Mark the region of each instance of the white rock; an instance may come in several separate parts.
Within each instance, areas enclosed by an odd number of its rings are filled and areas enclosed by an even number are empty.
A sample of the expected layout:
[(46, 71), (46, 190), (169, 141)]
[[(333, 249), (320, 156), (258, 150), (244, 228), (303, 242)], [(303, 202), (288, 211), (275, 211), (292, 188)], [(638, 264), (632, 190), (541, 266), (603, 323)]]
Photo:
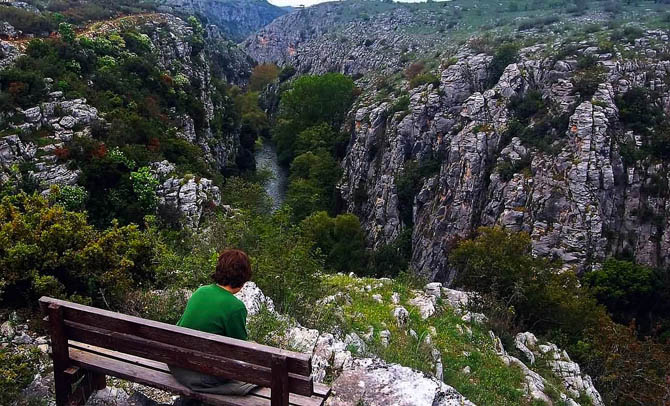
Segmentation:
[(372, 295), (373, 300), (374, 300), (379, 303), (383, 303), (383, 300), (382, 295), (378, 294), (373, 294), (375, 295)]
[(342, 373), (332, 384), (333, 394), (325, 403), (330, 406), (355, 406), (363, 404), (367, 406), (474, 406), (474, 404), (467, 400), (456, 391), (438, 380), (406, 367), (394, 364), (388, 364), (380, 360), (372, 359), (364, 359), (355, 361), (352, 369)]
[(407, 323), (409, 320), (409, 313), (405, 308), (401, 306), (398, 306), (393, 309), (392, 314), (395, 319), (398, 326), (399, 327), (404, 327)]
[(245, 304), (249, 316), (257, 314), (264, 305), (270, 312), (275, 312), (274, 304), (271, 298), (267, 297), (254, 282), (247, 282), (240, 291), (235, 296)]
[(436, 308), (435, 310), (436, 296), (430, 296), (419, 293), (418, 295), (411, 299), (408, 303), (418, 308), (422, 319), (426, 319), (430, 317), (435, 314)]
[(400, 303), (400, 296), (397, 292), (393, 292), (391, 298), (391, 302), (396, 305)]
[(14, 329), (10, 321), (7, 321), (0, 325), (0, 335), (4, 337), (6, 337), (11, 340), (14, 336), (16, 334)]
[(390, 342), (391, 332), (388, 330), (384, 330), (379, 333), (381, 345), (386, 348), (389, 344)]
[(432, 296), (436, 298), (440, 298), (441, 297), (442, 289), (442, 284), (438, 282), (432, 282), (434, 283), (429, 283), (424, 287), (424, 291), (427, 295)]

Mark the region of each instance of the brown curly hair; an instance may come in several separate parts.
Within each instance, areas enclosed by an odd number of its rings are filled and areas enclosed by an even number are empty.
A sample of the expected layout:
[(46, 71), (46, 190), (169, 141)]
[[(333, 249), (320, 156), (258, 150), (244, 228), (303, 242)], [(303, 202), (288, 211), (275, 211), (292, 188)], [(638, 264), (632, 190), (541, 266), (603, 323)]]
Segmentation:
[(231, 249), (226, 249), (220, 253), (215, 271), (212, 275), (212, 279), (218, 284), (224, 286), (229, 286), (233, 288), (241, 288), (245, 283), (251, 279), (252, 272), (249, 258), (247, 254), (241, 250)]

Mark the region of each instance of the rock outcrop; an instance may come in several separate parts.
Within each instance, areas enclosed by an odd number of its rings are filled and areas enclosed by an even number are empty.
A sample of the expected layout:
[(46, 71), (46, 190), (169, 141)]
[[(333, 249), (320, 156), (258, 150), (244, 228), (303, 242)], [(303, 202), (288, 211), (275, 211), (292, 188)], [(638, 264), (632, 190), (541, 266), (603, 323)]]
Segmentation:
[[(667, 164), (643, 157), (634, 162), (625, 162), (623, 147), (641, 149), (640, 135), (626, 130), (615, 101), (634, 86), (646, 87), (660, 93), (655, 103), (670, 112), (670, 94), (665, 84), (669, 71), (667, 62), (651, 59), (644, 62), (631, 62), (612, 55), (602, 55), (598, 63), (605, 72), (594, 96), (584, 100), (574, 91), (572, 83), (579, 74), (575, 58), (586, 52), (587, 44), (576, 44), (575, 55), (559, 60), (541, 57), (542, 44), (521, 51), (521, 62), (509, 65), (493, 87), (488, 89), (490, 57), (463, 47), (455, 57), (455, 62), (441, 71), (439, 86), (425, 85), (409, 90), (409, 106), (403, 111), (395, 111), (393, 99), (379, 100), (365, 96), (351, 113), (351, 144), (343, 163), (344, 173), (340, 189), (349, 210), (360, 216), (373, 248), (393, 242), (404, 229), (412, 226), (413, 269), (429, 279), (450, 283), (455, 277), (448, 264), (449, 251), (454, 241), (468, 236), (480, 226), (496, 225), (531, 234), (535, 254), (561, 260), (566, 268), (587, 271), (599, 266), (607, 257), (625, 253), (632, 254), (638, 262), (657, 267), (670, 265), (670, 202), (666, 193), (659, 193), (655, 185), (667, 191)], [(508, 127), (515, 114), (510, 107), (510, 99), (523, 97), (530, 91), (538, 91), (557, 120), (545, 131), (556, 135), (546, 148), (508, 135)], [(421, 180), (422, 185), (410, 202), (409, 223), (402, 216), (397, 185), (406, 167), (414, 162), (433, 165), (436, 170)], [(659, 54), (670, 47), (666, 36), (650, 30), (639, 44), (654, 44)], [(631, 51), (643, 52), (653, 45), (628, 45)], [(503, 167), (512, 168), (512, 173), (502, 173)]]
[(215, 24), (227, 34), (233, 40), (240, 41), (253, 32), (269, 23), (276, 18), (286, 13), (286, 9), (275, 6), (264, 0), (255, 0), (249, 1), (239, 0), (159, 0), (159, 10), (187, 16), (194, 15), (206, 16), (210, 23)]

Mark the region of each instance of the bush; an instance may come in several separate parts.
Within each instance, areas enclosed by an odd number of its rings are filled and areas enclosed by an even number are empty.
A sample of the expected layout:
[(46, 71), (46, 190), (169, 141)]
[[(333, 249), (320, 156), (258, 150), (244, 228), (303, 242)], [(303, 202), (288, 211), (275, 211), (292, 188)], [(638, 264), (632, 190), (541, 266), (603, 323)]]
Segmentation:
[(504, 43), (498, 47), (489, 66), (489, 74), (488, 87), (491, 87), (496, 84), (502, 75), (506, 67), (511, 64), (516, 62), (518, 59), (519, 46), (514, 43)]
[(56, 24), (50, 19), (41, 14), (21, 9), (21, 8), (9, 6), (0, 6), (0, 21), (5, 21), (12, 25), (16, 29), (21, 31), (25, 34), (29, 34), (42, 35), (50, 33), (56, 29)]
[(430, 177), (439, 172), (441, 164), (440, 160), (431, 159), (427, 159), (421, 162), (413, 161), (406, 162), (402, 172), (396, 176), (395, 181), (396, 189), (398, 197), (398, 208), (401, 221), (407, 226), (411, 228), (413, 225), (413, 205), (415, 196), (419, 193), (425, 179)]
[[(268, 64), (266, 63), (255, 66), (249, 79), (249, 89), (252, 91), (260, 91), (264, 90), (267, 85), (273, 82), (278, 78), (280, 71), (278, 67), (274, 64)], [(281, 71), (285, 74), (287, 73)]]
[(120, 227), (116, 225), (104, 231), (98, 231), (88, 224), (85, 213), (67, 211), (60, 205), (51, 206), (44, 197), (22, 194), (2, 199), (0, 206), (0, 266), (6, 286), (4, 298), (6, 302), (17, 304), (33, 303), (41, 294), (59, 297), (88, 297), (98, 304), (116, 305), (131, 287), (137, 287), (149, 282), (153, 279), (151, 244), (137, 226)]
[[(504, 329), (499, 335), (513, 336), (516, 332), (530, 329), (553, 340), (566, 349), (595, 381), (603, 396), (606, 404), (627, 405), (633, 398), (642, 399), (644, 404), (660, 404), (663, 392), (663, 383), (670, 352), (660, 344), (647, 340), (636, 340), (634, 327), (629, 328), (613, 323), (602, 307), (598, 305), (588, 290), (581, 287), (575, 274), (568, 271), (560, 272), (557, 264), (532, 256), (529, 236), (524, 233), (513, 233), (497, 228), (481, 228), (476, 239), (462, 241), (450, 254), (450, 263), (457, 272), (457, 282), (465, 288), (479, 292), (484, 300), (482, 304), (486, 311), (491, 310), (493, 314), (506, 313), (509, 321), (505, 324), (498, 323), (496, 327)], [(608, 287), (601, 292), (616, 292), (618, 288), (611, 290), (610, 286), (622, 286), (617, 276), (612, 283), (601, 284)]]
[(0, 404), (5, 405), (11, 405), (19, 399), (22, 390), (32, 382), (37, 371), (39, 360), (40, 351), (35, 348), (31, 350), (16, 352), (6, 349), (0, 349)]
[(420, 74), (411, 79), (409, 85), (412, 89), (422, 85), (431, 84), (435, 87), (439, 86), (440, 81), (434, 74), (430, 73), (426, 73), (424, 74)]
[(301, 222), (301, 228), (306, 239), (315, 242), (315, 248), (319, 249), (325, 257), (326, 268), (335, 272), (363, 274), (367, 261), (365, 237), (358, 218), (352, 214), (343, 214), (336, 217), (329, 217), (326, 212), (317, 212)]
[(410, 65), (405, 71), (405, 76), (408, 80), (412, 80), (413, 79), (424, 71), (425, 66), (423, 62), (415, 62)]

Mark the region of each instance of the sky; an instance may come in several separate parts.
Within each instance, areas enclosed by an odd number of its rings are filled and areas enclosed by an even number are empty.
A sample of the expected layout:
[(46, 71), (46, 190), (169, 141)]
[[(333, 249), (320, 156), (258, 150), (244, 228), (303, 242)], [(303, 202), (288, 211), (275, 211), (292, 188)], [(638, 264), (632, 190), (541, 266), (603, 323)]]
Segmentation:
[[(301, 5), (308, 6), (333, 0), (268, 0), (270, 3), (280, 7), (287, 6), (291, 6), (296, 7)], [(402, 2), (422, 2), (426, 0), (402, 0)]]

